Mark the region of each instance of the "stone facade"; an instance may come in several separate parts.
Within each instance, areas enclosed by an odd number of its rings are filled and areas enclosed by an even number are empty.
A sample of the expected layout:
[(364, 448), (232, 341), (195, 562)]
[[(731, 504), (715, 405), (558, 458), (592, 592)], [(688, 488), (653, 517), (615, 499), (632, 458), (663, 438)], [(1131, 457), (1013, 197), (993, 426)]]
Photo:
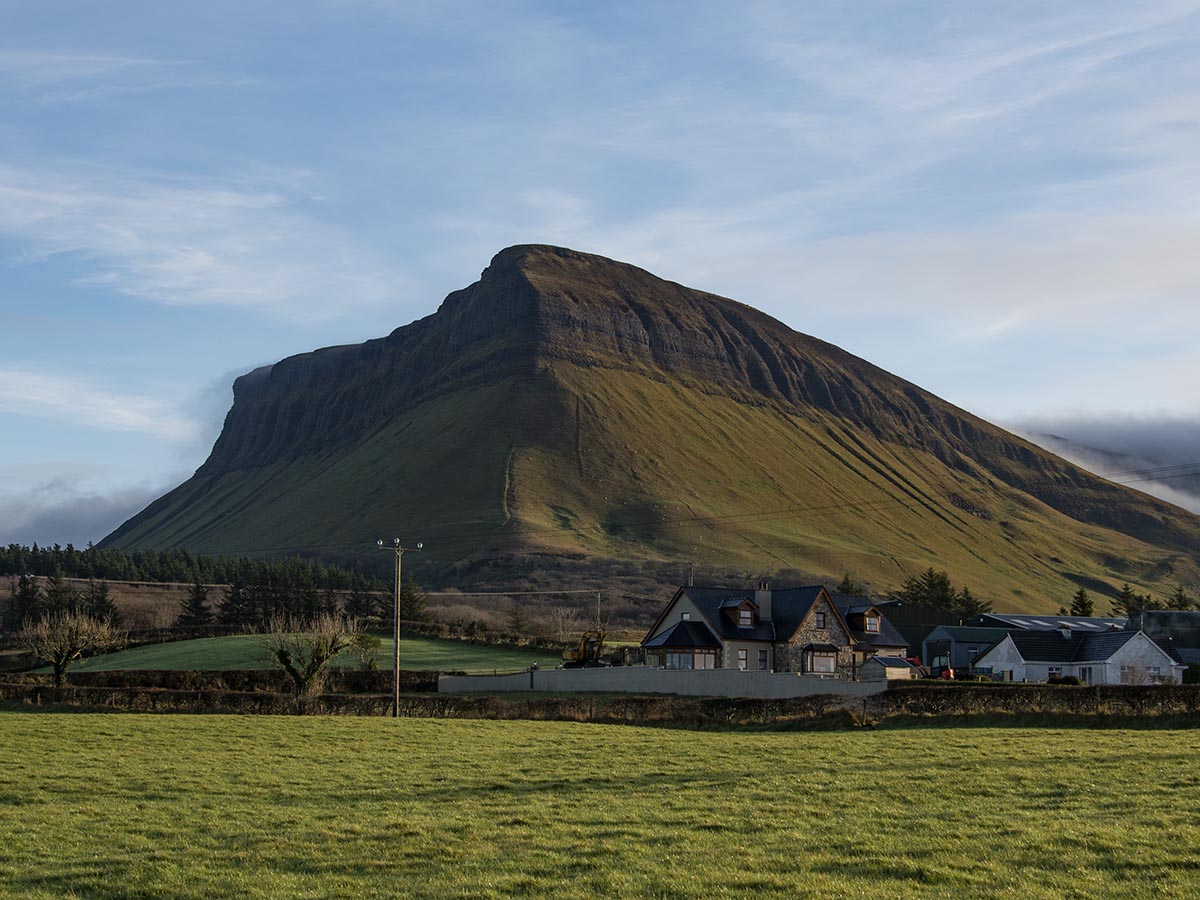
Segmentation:
[[(813, 605), (792, 638), (787, 642), (776, 643), (773, 648), (776, 672), (804, 672), (803, 648), (810, 644), (828, 644), (838, 647), (836, 663), (838, 675), (849, 676), (852, 672), (854, 662), (850, 636), (843, 627), (839, 616), (831, 604), (822, 599)], [(825, 613), (825, 628), (816, 628), (817, 615), (820, 611)]]

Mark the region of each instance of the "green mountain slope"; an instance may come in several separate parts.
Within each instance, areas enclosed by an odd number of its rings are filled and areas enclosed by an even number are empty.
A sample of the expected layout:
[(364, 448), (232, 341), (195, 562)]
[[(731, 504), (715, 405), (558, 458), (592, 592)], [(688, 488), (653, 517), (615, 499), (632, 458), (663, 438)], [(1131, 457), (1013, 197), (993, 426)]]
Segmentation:
[(836, 577), (849, 570), (881, 590), (932, 564), (1007, 609), (1052, 610), (1081, 584), (1128, 581), (1149, 590), (1200, 581), (1200, 519), (1183, 510), (1096, 477), (865, 362), (741, 304), (666, 282), (632, 266), (553, 247), (525, 246), (501, 251), (477, 283), (448, 297), (436, 313), (377, 341), (302, 354), (236, 380), (234, 406), (209, 459), (191, 479), (127, 522), (104, 542), (124, 548), (183, 546), (198, 552), (314, 553), (343, 560), (368, 555), (375, 538), (400, 534), (428, 545), (421, 563), (430, 579), (484, 564), (500, 582), (518, 565), (546, 567), (597, 559), (683, 561), (762, 572), (792, 569)]

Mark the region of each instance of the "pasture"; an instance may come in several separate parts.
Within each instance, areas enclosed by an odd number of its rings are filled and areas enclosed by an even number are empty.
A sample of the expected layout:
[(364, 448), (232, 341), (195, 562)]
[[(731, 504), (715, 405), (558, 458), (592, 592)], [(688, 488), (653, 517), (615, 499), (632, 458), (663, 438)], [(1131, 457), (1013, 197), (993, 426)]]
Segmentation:
[[(205, 638), (141, 646), (88, 659), (71, 667), (71, 671), (171, 670), (207, 671), (270, 668), (272, 663), (255, 635), (236, 635), (227, 637)], [(415, 671), (462, 671), (470, 673), (507, 672), (525, 669), (534, 662), (543, 667), (554, 667), (562, 660), (547, 652), (517, 648), (476, 645), (461, 641), (419, 637), (401, 637), (401, 668)], [(392, 669), (393, 640), (384, 637), (377, 655), (378, 666), (383, 669)], [(343, 665), (357, 665), (359, 660), (352, 652), (345, 652), (336, 663)]]
[(571, 723), (6, 712), (0, 720), (0, 897), (422, 897), (801, 897), (1194, 898), (1200, 890), (1200, 775), (1195, 768), (1195, 732), (973, 729), (823, 733), (701, 732)]

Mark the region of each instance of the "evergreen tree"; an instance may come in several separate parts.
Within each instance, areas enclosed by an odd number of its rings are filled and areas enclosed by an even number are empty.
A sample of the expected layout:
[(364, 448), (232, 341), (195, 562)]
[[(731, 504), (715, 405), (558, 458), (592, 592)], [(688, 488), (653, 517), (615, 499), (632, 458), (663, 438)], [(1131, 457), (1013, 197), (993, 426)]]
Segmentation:
[(512, 633), (519, 636), (525, 634), (527, 623), (524, 608), (513, 598), (507, 611), (507, 621), (509, 629)]
[(337, 595), (332, 587), (326, 587), (321, 593), (319, 608), (319, 613), (322, 615), (333, 616), (338, 614), (339, 610)]
[(1117, 598), (1112, 601), (1112, 612), (1115, 617), (1123, 617), (1132, 619), (1140, 613), (1144, 607), (1143, 598), (1136, 593), (1129, 584), (1125, 583)]
[(179, 627), (197, 627), (212, 624), (212, 613), (208, 604), (208, 587), (200, 582), (198, 577), (189, 588), (187, 593), (181, 604), (181, 610), (175, 624)]
[(93, 578), (89, 578), (82, 602), (84, 611), (92, 618), (101, 621), (106, 621), (117, 627), (121, 624), (121, 616), (119, 611), (109, 595), (109, 587), (106, 581), (97, 581)]
[(953, 612), (958, 610), (959, 598), (955, 591), (947, 573), (930, 567), (918, 577), (908, 576), (898, 596), (907, 603)]
[[(343, 612), (346, 617), (361, 620), (378, 614), (382, 610), (376, 608), (376, 602), (368, 590), (365, 580), (359, 575), (355, 574), (351, 579), (349, 592), (345, 602)], [(382, 617), (388, 622), (392, 619), (392, 601), (390, 597), (388, 602), (378, 604), (381, 608), (386, 606), (386, 611)]]
[(428, 601), (427, 595), (415, 584), (414, 576), (410, 572), (401, 587), (400, 602), (400, 612), (402, 621), (424, 622), (429, 618), (427, 609)]
[(44, 592), (44, 604), (47, 614), (73, 614), (78, 612), (80, 597), (78, 591), (66, 581), (65, 574), (61, 568), (56, 567), (47, 580)]
[(971, 618), (991, 611), (993, 605), (989, 602), (980, 600), (974, 596), (965, 584), (955, 597), (955, 604), (952, 610), (957, 613), (965, 619)]
[(864, 595), (866, 591), (865, 587), (859, 583), (847, 572), (835, 588), (833, 592), (837, 595), (849, 595), (853, 596)]
[(222, 625), (233, 626), (251, 626), (255, 620), (247, 587), (240, 573), (235, 573), (231, 580), (219, 610), (219, 620)]
[(43, 609), (43, 597), (37, 579), (30, 575), (21, 575), (17, 582), (13, 603), (11, 630), (15, 631), (24, 627), (26, 622), (33, 622), (38, 620), (42, 617)]
[(1094, 615), (1094, 604), (1088, 593), (1085, 589), (1080, 588), (1072, 598), (1069, 614), (1073, 616), (1082, 617), (1090, 617)]
[(1169, 600), (1169, 609), (1188, 610), (1194, 606), (1193, 601), (1185, 589), (1182, 585), (1177, 585)]

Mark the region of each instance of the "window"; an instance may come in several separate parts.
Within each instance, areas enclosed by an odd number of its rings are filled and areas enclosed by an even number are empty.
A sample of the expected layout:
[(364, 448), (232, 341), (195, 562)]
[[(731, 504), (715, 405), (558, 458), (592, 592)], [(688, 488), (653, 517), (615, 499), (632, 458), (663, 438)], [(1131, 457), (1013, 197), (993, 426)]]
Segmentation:
[(716, 656), (715, 651), (694, 651), (694, 659), (693, 668), (698, 669), (714, 669), (716, 666)]
[(1047, 674), (1048, 678), (1061, 678), (1063, 670), (1061, 666), (1048, 666)]
[(764, 649), (758, 650), (758, 669), (765, 671), (768, 666), (768, 651)]
[(691, 617), (690, 612), (681, 612), (681, 621), (690, 621)]
[(738, 649), (738, 668), (745, 671), (748, 667), (748, 649)]
[(693, 657), (691, 652), (667, 652), (666, 669), (692, 669)]
[(869, 633), (878, 633), (880, 629), (880, 616), (873, 614), (867, 614), (865, 617), (865, 630)]
[(1088, 685), (1093, 684), (1093, 670), (1090, 666), (1080, 668), (1080, 679), (1083, 684)]
[(811, 672), (818, 673), (829, 674), (836, 672), (836, 655), (831, 653), (823, 653), (813, 652), (811, 660)]
[(752, 612), (749, 608), (744, 608), (739, 611), (739, 627), (749, 627), (753, 625), (752, 616)]
[(818, 611), (815, 615), (815, 627), (819, 629), (826, 629), (826, 613), (823, 611)]

